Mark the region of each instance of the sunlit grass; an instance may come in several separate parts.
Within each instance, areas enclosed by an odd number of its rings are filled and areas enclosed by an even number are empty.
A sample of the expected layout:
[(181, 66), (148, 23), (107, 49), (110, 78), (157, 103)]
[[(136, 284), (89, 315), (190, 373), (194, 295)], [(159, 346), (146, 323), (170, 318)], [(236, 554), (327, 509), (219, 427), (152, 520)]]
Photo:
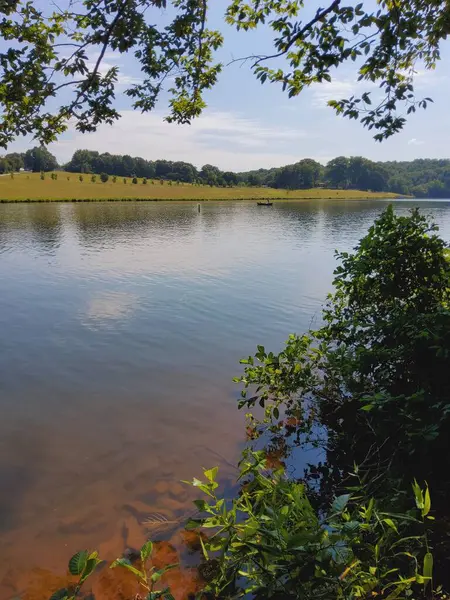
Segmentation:
[(50, 174), (46, 174), (43, 181), (39, 173), (27, 173), (15, 174), (13, 179), (9, 174), (0, 177), (0, 202), (33, 201), (82, 201), (133, 200), (223, 200), (280, 199), (334, 199), (393, 198), (396, 194), (380, 193), (352, 190), (337, 190), (318, 188), (307, 190), (280, 190), (262, 187), (257, 188), (247, 187), (222, 188), (164, 181), (163, 185), (159, 180), (148, 180), (145, 185), (142, 179), (138, 179), (138, 184), (133, 184), (131, 178), (127, 178), (125, 184), (122, 177), (118, 177), (115, 184), (111, 176), (108, 182), (102, 183), (98, 175), (94, 183), (89, 175), (83, 175), (83, 181), (79, 181), (79, 174), (58, 172), (56, 180), (51, 179)]

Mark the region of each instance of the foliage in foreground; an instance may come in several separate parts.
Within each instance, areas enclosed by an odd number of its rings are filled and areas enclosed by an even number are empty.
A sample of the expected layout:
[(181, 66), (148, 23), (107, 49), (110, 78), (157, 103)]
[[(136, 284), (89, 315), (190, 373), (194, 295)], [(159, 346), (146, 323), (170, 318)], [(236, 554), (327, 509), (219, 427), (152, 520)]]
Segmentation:
[(51, 596), (50, 600), (74, 600), (78, 597), (82, 587), (86, 580), (91, 576), (102, 561), (100, 560), (96, 551), (90, 552), (87, 550), (83, 550), (78, 552), (70, 558), (68, 566), (69, 573), (73, 576), (79, 577), (75, 585), (67, 588), (63, 588), (57, 591)]
[[(120, 116), (115, 103), (119, 82), (120, 54), (127, 53), (136, 60), (141, 76), (124, 90), (135, 109), (145, 112), (154, 109), (159, 98), (169, 96), (169, 122), (186, 123), (200, 115), (205, 105), (202, 94), (215, 85), (223, 65), (216, 62), (215, 53), (223, 43), (223, 34), (207, 27), (209, 8), (207, 0), (174, 0), (163, 19), (157, 17), (169, 3), (164, 0), (81, 0), (75, 4), (68, 0), (44, 12), (24, 0), (1, 0), (0, 5), (0, 36), (9, 42), (7, 49), (0, 54), (0, 106), (2, 115), (0, 145), (5, 147), (18, 136), (32, 134), (43, 143), (50, 143), (66, 130), (71, 119), (80, 132), (93, 132), (103, 123), (113, 123)], [(267, 54), (256, 48), (243, 61), (249, 60), (258, 81), (276, 83), (292, 97), (315, 83), (331, 82), (335, 69), (355, 61), (358, 79), (363, 85), (358, 96), (329, 102), (335, 111), (375, 131), (375, 139), (381, 140), (401, 130), (406, 120), (402, 112), (409, 114), (427, 106), (428, 98), (416, 98), (414, 91), (416, 68), (434, 69), (440, 57), (440, 48), (449, 31), (448, 3), (444, 0), (404, 0), (400, 2), (381, 0), (375, 6), (367, 0), (357, 3), (328, 0), (327, 5), (311, 12), (299, 0), (231, 0), (226, 8), (225, 22), (242, 32), (266, 25), (273, 38), (274, 52)], [(378, 94), (364, 88), (363, 83), (379, 85)], [(102, 65), (105, 55), (113, 56), (114, 66)]]
[[(166, 572), (177, 566), (173, 564), (167, 565), (161, 569), (157, 569), (150, 564), (153, 550), (153, 545), (151, 541), (147, 541), (139, 551), (137, 560), (133, 563), (127, 558), (119, 558), (111, 563), (110, 568), (120, 567), (130, 572), (135, 576), (138, 586), (139, 591), (136, 598), (142, 598), (142, 600), (173, 600), (173, 597), (168, 587), (158, 590), (154, 589), (159, 586), (161, 579)], [(84, 550), (75, 554), (69, 561), (68, 568), (70, 574), (78, 577), (77, 583), (73, 586), (69, 588), (64, 588), (57, 591), (51, 596), (50, 600), (76, 600), (80, 593), (82, 585), (91, 576), (102, 561), (98, 557), (98, 553)], [(145, 593), (145, 596), (141, 596), (140, 592)]]
[[(199, 598), (206, 593), (215, 598), (234, 599), (251, 597), (258, 599), (366, 598), (371, 597), (411, 600), (433, 596), (433, 555), (428, 547), (427, 522), (430, 518), (431, 500), (428, 487), (422, 488), (415, 482), (413, 486), (416, 508), (403, 513), (381, 511), (373, 498), (366, 498), (357, 472), (353, 473), (354, 480), (353, 492), (336, 497), (327, 511), (317, 511), (309, 501), (305, 485), (287, 478), (283, 469), (267, 469), (265, 452), (246, 449), (239, 466), (240, 493), (229, 502), (217, 495), (217, 468), (204, 471), (205, 481), (194, 479), (192, 484), (204, 493), (205, 498), (194, 501), (200, 516), (187, 522), (187, 529), (202, 529), (199, 539), (205, 561), (201, 569), (205, 582)], [(172, 564), (158, 570), (149, 565), (153, 548), (152, 541), (147, 541), (134, 559), (117, 558), (109, 568), (123, 568), (135, 575), (138, 591), (136, 597), (145, 600), (174, 600), (168, 587), (157, 589), (164, 574), (176, 566)], [(82, 585), (101, 563), (96, 552), (80, 551), (69, 560), (69, 573), (79, 578), (76, 585), (56, 591), (49, 600), (76, 600), (80, 595)]]
[(433, 555), (428, 549), (426, 526), (431, 504), (428, 488), (423, 489), (415, 482), (414, 491), (417, 508), (403, 514), (381, 511), (373, 498), (363, 498), (364, 487), (359, 485), (358, 474), (354, 473), (353, 493), (337, 496), (325, 512), (319, 512), (310, 504), (304, 484), (286, 478), (283, 469), (275, 472), (266, 469), (266, 452), (246, 450), (240, 464), (241, 493), (229, 503), (217, 496), (217, 468), (205, 471), (206, 481), (193, 480), (193, 484), (204, 492), (206, 500), (197, 500), (196, 505), (205, 517), (190, 521), (188, 528), (201, 527), (208, 536), (201, 538), (204, 557), (211, 565), (211, 576), (206, 588), (216, 598), (233, 599), (251, 597), (260, 599), (271, 598), (299, 598), (307, 600), (321, 598), (420, 598), (432, 590)]
[(256, 356), (243, 361), (246, 366), (244, 376), (238, 380), (244, 385), (240, 407), (252, 408), (257, 402), (266, 409), (266, 422), (274, 436), (287, 428), (277, 420), (283, 410), (287, 417), (297, 419), (296, 434), (303, 433), (311, 439), (315, 434), (309, 416), (328, 427), (328, 435), (325, 444), (329, 461), (347, 472), (354, 462), (366, 465), (371, 477), (397, 476), (409, 482), (416, 475), (422, 478), (431, 477), (436, 470), (429, 460), (430, 453), (438, 452), (450, 430), (450, 379), (447, 374), (450, 351), (450, 264), (446, 256), (446, 244), (436, 233), (437, 228), (415, 210), (407, 217), (396, 216), (391, 206), (382, 214), (356, 248), (353, 254), (343, 253), (339, 255), (341, 263), (335, 271), (335, 293), (331, 295), (323, 312), (324, 326), (303, 336), (291, 335), (283, 351), (276, 356), (260, 347)]

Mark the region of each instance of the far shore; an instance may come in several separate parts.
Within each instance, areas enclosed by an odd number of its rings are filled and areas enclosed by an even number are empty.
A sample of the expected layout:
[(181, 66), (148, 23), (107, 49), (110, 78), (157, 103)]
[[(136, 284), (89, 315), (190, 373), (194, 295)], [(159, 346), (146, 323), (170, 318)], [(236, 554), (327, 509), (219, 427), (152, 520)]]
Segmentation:
[(270, 201), (329, 200), (350, 200), (395, 199), (406, 197), (391, 193), (319, 188), (296, 190), (287, 190), (264, 187), (215, 187), (158, 180), (145, 181), (140, 178), (134, 185), (131, 178), (118, 177), (114, 183), (111, 176), (104, 184), (97, 175), (93, 182), (92, 175), (63, 172), (59, 171), (56, 179), (52, 179), (50, 172), (42, 179), (40, 173), (23, 173), (0, 177), (0, 203), (69, 202), (119, 202), (142, 201), (146, 202), (177, 201), (203, 202), (208, 201)]
[(118, 202), (190, 202), (194, 203), (217, 202), (256, 202), (267, 201), (275, 203), (286, 202), (296, 202), (312, 200), (372, 200), (376, 199), (380, 200), (397, 199), (414, 199), (410, 197), (393, 195), (389, 196), (382, 195), (378, 196), (374, 194), (370, 196), (354, 196), (350, 197), (340, 196), (319, 196), (285, 197), (269, 198), (253, 197), (201, 198), (142, 198), (138, 197), (118, 198), (54, 198), (48, 199), (40, 198), (34, 199), (30, 198), (24, 199), (0, 199), (0, 204), (47, 203), (103, 203), (107, 202), (111, 203)]

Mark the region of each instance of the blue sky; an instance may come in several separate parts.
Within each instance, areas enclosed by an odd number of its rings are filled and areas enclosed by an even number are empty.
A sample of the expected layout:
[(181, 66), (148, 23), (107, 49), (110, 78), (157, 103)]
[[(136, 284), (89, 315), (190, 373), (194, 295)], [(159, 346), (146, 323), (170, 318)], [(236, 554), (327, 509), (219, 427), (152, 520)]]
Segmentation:
[[(114, 126), (101, 126), (96, 133), (83, 135), (71, 130), (49, 148), (61, 162), (68, 161), (75, 150), (81, 148), (143, 157), (149, 159), (185, 160), (200, 166), (206, 163), (214, 164), (223, 169), (240, 170), (283, 165), (309, 156), (323, 163), (338, 155), (362, 155), (375, 160), (411, 160), (415, 158), (449, 158), (450, 121), (448, 117), (447, 100), (450, 90), (450, 51), (444, 45), (441, 61), (434, 72), (419, 71), (416, 83), (418, 95), (430, 96), (435, 100), (426, 111), (420, 111), (411, 117), (402, 133), (380, 144), (374, 141), (371, 134), (356, 123), (337, 117), (327, 103), (329, 99), (347, 97), (360, 88), (351, 65), (339, 68), (331, 84), (321, 84), (303, 92), (299, 97), (290, 99), (275, 85), (258, 83), (247, 66), (236, 63), (225, 68), (216, 87), (206, 95), (207, 107), (203, 115), (190, 126), (181, 126), (164, 122), (168, 110), (164, 98), (155, 111), (142, 115), (131, 110), (130, 102), (122, 93), (129, 83), (140, 78), (139, 67), (132, 56), (107, 54), (105, 66), (119, 65), (120, 71), (117, 106), (123, 116)], [(263, 30), (247, 33), (238, 33), (224, 23), (223, 16), (227, 3), (223, 0), (212, 0), (209, 27), (221, 29), (225, 37), (225, 44), (218, 57), (226, 64), (234, 58), (256, 53), (270, 53), (272, 46), (270, 32)], [(30, 139), (15, 142), (9, 150), (24, 150), (34, 145)], [(314, 11), (321, 4), (314, 0)]]

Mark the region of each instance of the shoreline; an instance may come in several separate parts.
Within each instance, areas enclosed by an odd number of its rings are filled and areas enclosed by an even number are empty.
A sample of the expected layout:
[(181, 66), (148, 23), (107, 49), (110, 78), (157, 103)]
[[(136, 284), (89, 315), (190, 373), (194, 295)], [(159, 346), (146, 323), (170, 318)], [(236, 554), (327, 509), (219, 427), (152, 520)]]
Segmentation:
[(214, 198), (142, 198), (138, 197), (128, 198), (52, 198), (3, 199), (0, 199), (0, 204), (19, 204), (23, 203), (27, 204), (38, 203), (93, 203), (97, 202), (102, 203), (107, 202), (111, 203), (118, 202), (224, 202), (262, 202), (266, 201), (275, 203), (280, 202), (298, 202), (310, 200), (315, 200), (319, 201), (326, 200), (352, 201), (357, 200), (414, 200), (414, 197), (394, 195), (390, 196), (382, 195), (376, 195), (344, 197), (334, 196), (306, 196), (294, 198), (290, 197), (260, 197)]

